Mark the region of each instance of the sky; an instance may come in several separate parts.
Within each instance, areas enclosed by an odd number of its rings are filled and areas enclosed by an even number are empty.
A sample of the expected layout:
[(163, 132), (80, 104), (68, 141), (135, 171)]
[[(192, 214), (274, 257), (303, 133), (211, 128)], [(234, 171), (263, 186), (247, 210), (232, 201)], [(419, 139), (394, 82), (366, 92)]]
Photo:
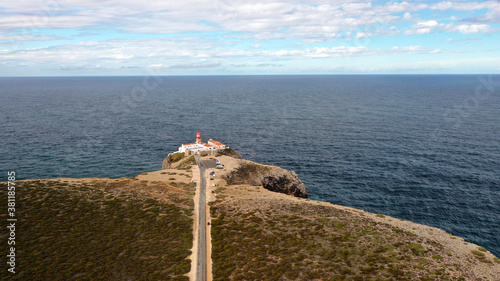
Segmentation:
[(154, 0), (0, 0), (0, 76), (109, 76), (132, 75), (248, 75), (317, 74), (500, 74), (500, 0), (488, 1), (371, 1), (276, 0), (260, 1), (234, 0)]

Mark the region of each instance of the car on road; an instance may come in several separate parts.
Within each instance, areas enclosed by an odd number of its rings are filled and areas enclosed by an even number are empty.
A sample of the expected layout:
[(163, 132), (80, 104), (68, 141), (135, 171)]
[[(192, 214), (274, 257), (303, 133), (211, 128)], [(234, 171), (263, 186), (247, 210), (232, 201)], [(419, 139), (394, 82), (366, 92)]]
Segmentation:
[(210, 175), (213, 175), (211, 176), (215, 175), (215, 173), (213, 170), (211, 173), (210, 171)]

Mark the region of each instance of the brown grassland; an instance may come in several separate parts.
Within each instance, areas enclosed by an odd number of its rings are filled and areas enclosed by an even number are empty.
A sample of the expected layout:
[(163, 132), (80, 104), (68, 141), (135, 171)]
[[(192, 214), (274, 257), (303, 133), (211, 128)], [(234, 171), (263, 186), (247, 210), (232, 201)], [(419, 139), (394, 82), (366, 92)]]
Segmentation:
[[(8, 273), (5, 262), (0, 275), (0, 280), (56, 280), (189, 280), (185, 274), (190, 271), (190, 260), (186, 258), (191, 254), (192, 240), (193, 185), (185, 181), (173, 181), (168, 184), (145, 180), (140, 177), (131, 179), (125, 178), (115, 180), (107, 179), (87, 179), (33, 180), (16, 182), (16, 216), (18, 220), (16, 227), (16, 274)], [(7, 232), (1, 231), (2, 253), (7, 253)], [(164, 176), (180, 178), (175, 172), (169, 171)], [(7, 202), (6, 194), (2, 191), (0, 201)], [(6, 183), (0, 183), (0, 189), (7, 190)], [(4, 211), (1, 220), (6, 220)]]
[[(459, 253), (450, 250), (448, 246), (425, 235), (420, 235), (421, 230), (396, 227), (388, 221), (399, 220), (382, 215), (376, 215), (350, 208), (273, 193), (260, 187), (244, 185), (219, 187), (217, 201), (211, 202), (213, 259), (213, 280), (411, 280), (499, 280), (500, 274), (498, 260), (483, 251)], [(449, 240), (464, 244), (463, 239), (453, 238), (448, 234)], [(432, 232), (433, 228), (415, 224), (426, 231)]]

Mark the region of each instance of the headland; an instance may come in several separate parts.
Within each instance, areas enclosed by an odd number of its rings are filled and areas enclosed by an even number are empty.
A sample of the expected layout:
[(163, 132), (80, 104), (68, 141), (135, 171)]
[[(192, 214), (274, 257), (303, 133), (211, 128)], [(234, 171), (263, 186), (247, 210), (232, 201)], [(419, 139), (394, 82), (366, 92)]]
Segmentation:
[[(485, 249), (439, 229), (379, 214), (375, 214), (352, 208), (307, 199), (307, 189), (294, 172), (245, 160), (236, 150), (225, 146), (211, 149), (194, 151), (185, 150), (169, 154), (163, 162), (163, 170), (144, 173), (132, 178), (108, 179), (77, 179), (29, 180), (17, 182), (18, 213), (23, 225), (19, 232), (19, 272), (11, 276), (6, 270), (0, 274), (1, 279), (20, 280), (90, 280), (195, 280), (197, 250), (197, 234), (200, 227), (206, 227), (207, 234), (207, 280), (487, 280), (500, 281), (500, 260)], [(207, 225), (199, 225), (197, 208), (207, 208)], [(205, 202), (200, 201), (201, 165), (205, 173)]]

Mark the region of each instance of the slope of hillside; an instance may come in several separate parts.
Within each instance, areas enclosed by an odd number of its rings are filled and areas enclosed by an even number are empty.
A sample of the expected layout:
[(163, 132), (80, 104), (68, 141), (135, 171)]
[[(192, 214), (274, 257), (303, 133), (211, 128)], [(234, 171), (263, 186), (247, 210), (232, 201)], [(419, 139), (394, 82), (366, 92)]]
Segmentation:
[[(189, 280), (185, 275), (190, 269), (190, 262), (188, 258), (192, 244), (192, 220), (191, 216), (193, 207), (192, 193), (193, 185), (189, 183), (190, 175), (179, 175), (177, 170), (154, 172), (151, 179), (162, 177), (167, 180), (162, 182), (149, 179), (147, 175), (141, 175), (133, 179), (69, 179), (20, 181), (16, 183), (18, 225), (16, 233), (16, 274), (9, 273), (6, 269), (1, 271), (0, 280)], [(1, 240), (6, 242), (7, 232), (1, 231)], [(2, 244), (2, 252), (7, 254), (7, 242)], [(0, 201), (6, 202), (6, 194), (2, 192)], [(0, 183), (0, 188), (7, 190), (5, 183)], [(1, 220), (7, 219), (3, 212)]]
[(461, 238), (455, 237), (439, 229), (410, 222), (378, 214), (374, 214), (351, 208), (334, 205), (324, 202), (307, 200), (269, 191), (260, 186), (246, 184), (228, 185), (227, 175), (231, 175), (229, 183), (238, 182), (234, 175), (244, 175), (243, 180), (247, 180), (247, 173), (241, 171), (242, 166), (232, 165), (235, 172), (227, 171), (219, 175), (215, 182), (219, 183), (216, 200), (210, 203), (212, 219), (212, 238), (213, 280), (489, 280), (496, 281), (500, 280), (500, 260), (483, 248), (466, 242)]

